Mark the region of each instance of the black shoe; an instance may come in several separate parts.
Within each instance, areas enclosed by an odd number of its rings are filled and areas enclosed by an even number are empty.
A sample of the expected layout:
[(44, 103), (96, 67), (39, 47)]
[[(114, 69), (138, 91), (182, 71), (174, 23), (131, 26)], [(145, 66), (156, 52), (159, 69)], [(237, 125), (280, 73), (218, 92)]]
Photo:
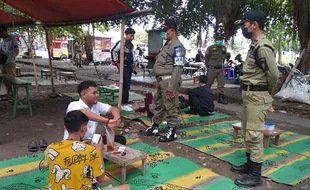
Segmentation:
[(235, 182), (236, 185), (247, 188), (248, 187), (253, 187), (258, 186), (262, 184), (261, 175), (261, 173), (262, 163), (257, 163), (250, 161), (250, 166), (249, 173), (244, 176), (240, 179), (236, 179)]
[(249, 171), (250, 155), (251, 154), (246, 152), (246, 154), (247, 162), (244, 164), (240, 166), (238, 166), (232, 165), (231, 170), (234, 172), (239, 172), (247, 174)]
[(229, 104), (227, 103), (229, 102), (225, 101), (224, 96), (224, 94), (219, 94), (219, 95), (218, 103), (225, 104)]
[(145, 136), (158, 136), (159, 132), (158, 129), (159, 125), (154, 123), (152, 123), (152, 125), (146, 129), (145, 130), (141, 130), (140, 133)]
[(173, 130), (175, 129), (170, 129), (172, 128), (168, 129), (168, 131), (165, 135), (160, 137), (159, 140), (159, 142), (169, 142), (173, 141), (177, 139), (177, 135), (175, 131)]
[(190, 109), (191, 110), (185, 111), (186, 114), (197, 115), (197, 114), (194, 110)]

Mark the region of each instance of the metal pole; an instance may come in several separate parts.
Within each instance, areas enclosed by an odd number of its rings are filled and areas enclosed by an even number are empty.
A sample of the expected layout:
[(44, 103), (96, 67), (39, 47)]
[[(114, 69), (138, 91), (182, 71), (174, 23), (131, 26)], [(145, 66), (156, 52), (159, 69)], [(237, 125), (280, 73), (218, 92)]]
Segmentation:
[(118, 108), (121, 109), (122, 96), (123, 88), (123, 81), (124, 65), (124, 36), (125, 24), (125, 20), (123, 17), (121, 25), (121, 38), (120, 45), (121, 43), (120, 50), (120, 72), (119, 89), (118, 104)]
[(51, 80), (52, 89), (52, 93), (55, 94), (54, 80), (53, 75), (53, 70), (51, 57), (50, 46), (50, 41), (49, 37), (48, 28), (49, 27), (45, 26), (45, 30), (46, 40), (47, 47), (49, 59), (50, 72)]

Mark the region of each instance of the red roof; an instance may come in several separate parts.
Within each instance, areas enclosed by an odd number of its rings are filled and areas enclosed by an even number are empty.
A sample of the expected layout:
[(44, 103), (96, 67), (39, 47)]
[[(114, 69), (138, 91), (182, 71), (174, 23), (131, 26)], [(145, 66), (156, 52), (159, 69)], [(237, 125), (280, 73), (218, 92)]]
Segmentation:
[(15, 15), (5, 12), (1, 10), (0, 11), (0, 26), (18, 26), (28, 24), (34, 24), (34, 21), (30, 20), (20, 16)]
[(120, 0), (56, 0), (3, 0), (4, 2), (27, 15), (49, 26), (56, 26), (74, 24), (94, 22), (98, 22), (106, 20), (105, 18), (134, 11), (135, 10), (129, 7)]

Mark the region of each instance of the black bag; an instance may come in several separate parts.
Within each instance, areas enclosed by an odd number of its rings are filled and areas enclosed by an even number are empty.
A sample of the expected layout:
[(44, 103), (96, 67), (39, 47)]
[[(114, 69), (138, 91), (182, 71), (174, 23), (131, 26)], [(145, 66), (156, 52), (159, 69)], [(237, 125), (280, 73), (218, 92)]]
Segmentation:
[(4, 63), (5, 65), (8, 58), (6, 54), (0, 54), (0, 64), (4, 65)]

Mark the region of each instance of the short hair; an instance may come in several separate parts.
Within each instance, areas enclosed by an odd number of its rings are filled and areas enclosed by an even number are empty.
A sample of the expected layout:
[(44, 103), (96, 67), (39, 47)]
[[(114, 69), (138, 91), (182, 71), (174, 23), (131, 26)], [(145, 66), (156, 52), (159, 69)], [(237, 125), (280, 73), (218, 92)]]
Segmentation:
[(131, 28), (127, 28), (125, 31), (126, 36), (128, 34), (135, 34), (135, 30)]
[(208, 79), (206, 75), (200, 75), (199, 78), (199, 82), (205, 84), (206, 84)]
[(93, 81), (85, 81), (81, 82), (78, 86), (77, 91), (80, 96), (81, 92), (89, 88), (90, 87), (97, 87), (97, 84)]
[(83, 124), (87, 124), (89, 120), (87, 116), (79, 110), (76, 110), (68, 112), (64, 118), (64, 124), (66, 129), (69, 133), (73, 133), (78, 132), (80, 128), (81, 128)]
[(0, 26), (0, 32), (4, 32), (3, 31), (7, 32), (7, 28), (3, 26)]

